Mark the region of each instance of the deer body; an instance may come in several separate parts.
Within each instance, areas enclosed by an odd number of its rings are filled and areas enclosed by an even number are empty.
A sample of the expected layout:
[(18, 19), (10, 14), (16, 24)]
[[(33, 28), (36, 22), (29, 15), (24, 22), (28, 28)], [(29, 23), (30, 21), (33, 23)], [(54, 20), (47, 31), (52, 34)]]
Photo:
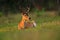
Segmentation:
[(19, 31), (21, 29), (24, 28), (24, 23), (25, 21), (29, 21), (29, 17), (24, 15), (22, 15), (22, 19), (20, 23), (19, 21), (18, 28)]

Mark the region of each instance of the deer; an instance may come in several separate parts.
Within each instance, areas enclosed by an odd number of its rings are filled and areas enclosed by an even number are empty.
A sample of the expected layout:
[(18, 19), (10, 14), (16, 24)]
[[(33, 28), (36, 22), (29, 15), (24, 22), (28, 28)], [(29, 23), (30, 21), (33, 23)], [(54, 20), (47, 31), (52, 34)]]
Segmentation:
[(36, 23), (32, 21), (30, 22), (31, 19), (28, 15), (28, 11), (31, 9), (28, 9), (27, 12), (23, 11), (22, 14), (22, 18), (20, 22), (18, 24), (18, 30), (29, 28), (31, 28), (37, 25), (36, 24)]

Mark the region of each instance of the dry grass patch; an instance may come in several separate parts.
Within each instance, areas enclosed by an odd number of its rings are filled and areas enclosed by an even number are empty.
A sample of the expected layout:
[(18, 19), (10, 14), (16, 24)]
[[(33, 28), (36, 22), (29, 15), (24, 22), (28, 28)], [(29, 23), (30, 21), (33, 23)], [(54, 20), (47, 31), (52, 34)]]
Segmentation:
[(41, 26), (55, 26), (60, 25), (60, 21), (53, 21), (51, 22), (46, 22), (41, 24)]

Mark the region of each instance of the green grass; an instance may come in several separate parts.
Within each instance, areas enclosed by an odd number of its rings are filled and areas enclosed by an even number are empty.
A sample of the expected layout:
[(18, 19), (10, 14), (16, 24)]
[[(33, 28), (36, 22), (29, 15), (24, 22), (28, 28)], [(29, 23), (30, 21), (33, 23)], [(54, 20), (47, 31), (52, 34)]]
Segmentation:
[(48, 15), (48, 17), (44, 16), (39, 16), (38, 18), (37, 14), (34, 15), (33, 13), (31, 16), (33, 20), (34, 18), (35, 22), (36, 20), (37, 26), (36, 28), (32, 28), (21, 30), (17, 30), (17, 26), (21, 18), (21, 15), (19, 14), (11, 15), (13, 14), (9, 15), (8, 17), (3, 17), (5, 16), (0, 17), (0, 40), (60, 40), (60, 16), (49, 17)]

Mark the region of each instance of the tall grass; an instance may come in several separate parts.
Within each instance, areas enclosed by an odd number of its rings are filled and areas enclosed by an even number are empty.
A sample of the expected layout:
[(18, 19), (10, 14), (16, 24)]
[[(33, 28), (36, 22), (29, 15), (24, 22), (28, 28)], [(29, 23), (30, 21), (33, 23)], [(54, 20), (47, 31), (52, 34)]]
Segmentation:
[[(50, 16), (42, 16), (46, 14), (44, 13), (48, 13), (47, 12), (40, 11), (42, 12), (38, 11), (40, 12), (36, 11), (32, 13), (31, 14), (32, 20), (35, 20), (37, 24), (36, 28), (32, 28), (21, 30), (17, 30), (17, 26), (21, 19), (21, 14), (9, 14), (9, 16), (7, 17), (4, 16), (0, 17), (0, 40), (60, 40), (60, 16), (52, 16), (51, 18), (51, 14)], [(39, 16), (36, 15), (38, 15), (39, 13)], [(40, 13), (41, 13), (42, 14), (40, 14)], [(49, 15), (49, 14), (48, 14), (48, 15)]]

